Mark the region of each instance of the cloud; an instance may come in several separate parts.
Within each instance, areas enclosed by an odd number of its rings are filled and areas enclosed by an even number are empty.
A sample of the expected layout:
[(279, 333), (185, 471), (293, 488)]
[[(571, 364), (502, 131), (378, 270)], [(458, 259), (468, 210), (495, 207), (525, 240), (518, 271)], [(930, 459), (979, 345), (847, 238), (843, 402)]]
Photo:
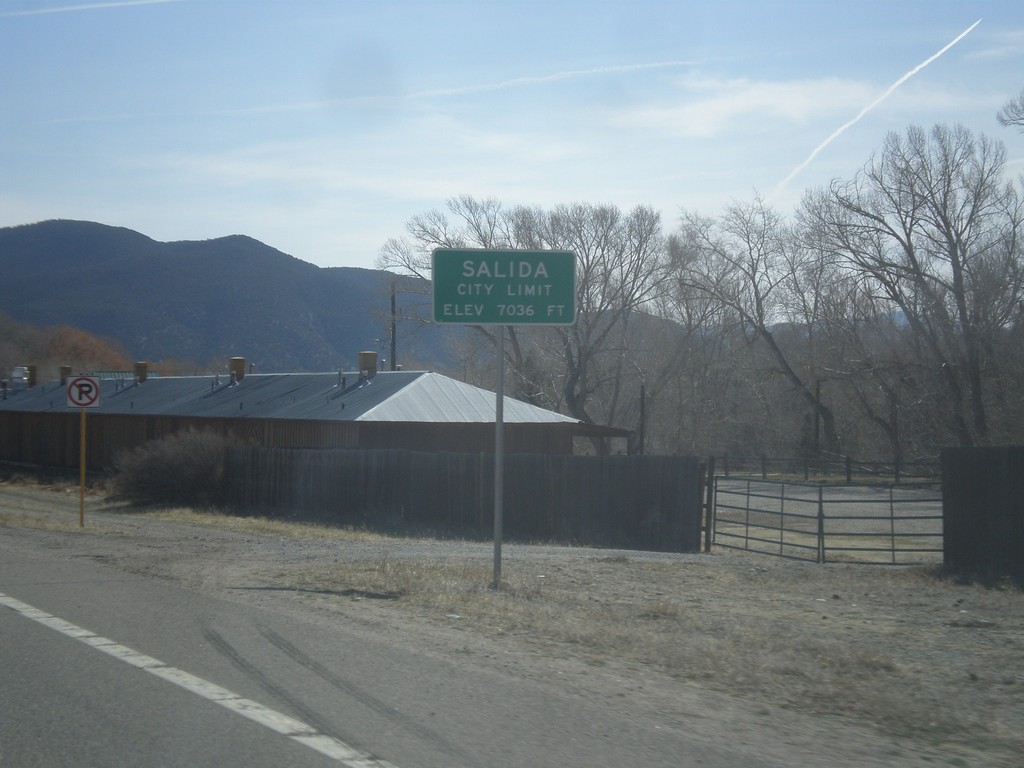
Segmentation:
[(965, 54), (965, 58), (971, 60), (1004, 60), (1024, 56), (1024, 29), (1016, 29), (1014, 30), (1003, 30), (989, 36), (988, 42), (979, 49)]
[(552, 83), (566, 80), (615, 74), (626, 74), (645, 71), (692, 66), (694, 62), (682, 61), (666, 61), (661, 62), (606, 66), (579, 70), (571, 70), (535, 76), (527, 76), (490, 83), (467, 86), (433, 89), (410, 94), (410, 98), (420, 99), (458, 96)]
[(206, 188), (245, 190), (272, 189), (275, 196), (371, 192), (406, 198), (444, 197), (479, 186), (484, 179), (489, 184), (542, 169), (557, 169), (587, 150), (574, 138), (486, 129), (437, 115), (418, 120), (414, 128), (397, 133), (385, 131), (366, 137), (356, 145), (338, 141), (332, 136), (302, 140), (254, 143), (221, 151), (163, 152), (121, 160), (121, 164), (145, 175)]
[(823, 114), (831, 114), (862, 102), (870, 92), (865, 84), (833, 78), (823, 79), (786, 81), (724, 80), (706, 80), (686, 82), (684, 87), (693, 94), (691, 100), (676, 106), (639, 108), (613, 118), (614, 122), (640, 128), (652, 129), (679, 136), (706, 138), (742, 131), (748, 134), (751, 124), (762, 124), (766, 119), (777, 118), (796, 123), (807, 122)]
[[(548, 84), (580, 78), (692, 66), (692, 62), (680, 61), (659, 62), (618, 65), (557, 72), (544, 75), (520, 77), (489, 83), (432, 89), (406, 94), (361, 94), (298, 102), (291, 102), (206, 111), (197, 113), (131, 113), (77, 116), (48, 120), (47, 124), (141, 121), (159, 119), (194, 117), (235, 117), (319, 111), (340, 106), (369, 107), (386, 106), (401, 101), (421, 101), (454, 97)], [(69, 10), (169, 2), (182, 2), (186, 0), (137, 0), (133, 2), (127, 1), (64, 8)], [(57, 12), (60, 8), (26, 13)]]
[(116, 8), (184, 2), (186, 0), (116, 0), (109, 2), (94, 3), (75, 5), (6, 12), (0, 13), (0, 17), (22, 17), (51, 14), (89, 11)]

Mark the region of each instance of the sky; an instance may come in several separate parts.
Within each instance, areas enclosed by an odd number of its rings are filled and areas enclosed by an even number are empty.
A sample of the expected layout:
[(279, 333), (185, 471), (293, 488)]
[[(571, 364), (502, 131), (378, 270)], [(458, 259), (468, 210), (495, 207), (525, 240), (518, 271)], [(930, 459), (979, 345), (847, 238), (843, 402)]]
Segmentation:
[(0, 228), (62, 217), (127, 227), (160, 241), (201, 240), (242, 233), (314, 265), (372, 267), (386, 240), (404, 235), (407, 221), (462, 195), (546, 208), (574, 202), (655, 207), (670, 232), (684, 209), (711, 215), (760, 195), (788, 214), (808, 189), (855, 176), (892, 131), (958, 123), (1007, 145), (1009, 179), (1024, 176), (1024, 133), (997, 123), (997, 110), (1024, 90), (1024, 4), (1018, 0), (661, 0), (509, 1), (420, 0), (0, 0)]

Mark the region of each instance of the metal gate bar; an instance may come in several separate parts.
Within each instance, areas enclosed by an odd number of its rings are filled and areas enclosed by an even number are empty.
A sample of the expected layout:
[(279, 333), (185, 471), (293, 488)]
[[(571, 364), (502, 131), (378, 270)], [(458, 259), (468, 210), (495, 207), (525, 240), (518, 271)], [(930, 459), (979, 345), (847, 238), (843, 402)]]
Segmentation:
[(900, 565), (940, 561), (942, 550), (942, 501), (940, 488), (935, 485), (840, 486), (715, 477), (715, 499), (713, 543), (717, 546), (813, 562), (866, 562)]

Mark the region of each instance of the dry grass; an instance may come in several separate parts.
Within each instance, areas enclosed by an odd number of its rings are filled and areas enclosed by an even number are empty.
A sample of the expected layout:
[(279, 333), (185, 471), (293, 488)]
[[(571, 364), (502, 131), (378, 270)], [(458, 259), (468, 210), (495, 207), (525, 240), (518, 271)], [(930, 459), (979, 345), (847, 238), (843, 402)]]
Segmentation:
[[(93, 506), (101, 503), (103, 511), (134, 517), (147, 518), (226, 531), (304, 540), (381, 541), (395, 539), (357, 527), (335, 526), (317, 522), (228, 514), (212, 508), (161, 506), (135, 506), (128, 502), (111, 498), (102, 486), (89, 486), (86, 490), (87, 504)], [(78, 520), (78, 503), (79, 485), (63, 481), (40, 482), (39, 478), (28, 475), (10, 474), (0, 478), (0, 489), (14, 491), (43, 491), (51, 498), (64, 498), (68, 500), (67, 509), (55, 515), (53, 503), (39, 503), (34, 495), (22, 495), (19, 502), (28, 513), (0, 511), (0, 526), (15, 526), (57, 531), (82, 530), (86, 532), (124, 533), (109, 526), (97, 526), (88, 507), (85, 516), (85, 528), (80, 528)]]
[(602, 556), (507, 562), (501, 591), (488, 589), (492, 571), (478, 562), (382, 560), (279, 572), (274, 577), (278, 584), (351, 597), (390, 597), (408, 610), (496, 638), (512, 638), (552, 656), (583, 658), (598, 666), (611, 659), (671, 677), (811, 712), (837, 714), (876, 724), (891, 733), (942, 740), (953, 739), (996, 750), (1024, 750), (1024, 593), (1014, 589), (989, 589), (940, 579), (934, 569), (802, 564), (731, 556), (670, 562)]
[[(41, 530), (64, 531), (77, 531), (81, 529), (77, 519), (73, 522), (69, 519), (42, 518), (37, 516), (4, 512), (0, 512), (0, 527), (10, 527), (33, 528)], [(96, 528), (90, 527), (86, 532), (95, 532)], [(110, 529), (103, 529), (105, 533), (114, 532)]]
[[(68, 501), (59, 514), (53, 514), (52, 504), (39, 505), (32, 497), (22, 497), (20, 511), (0, 510), (0, 527), (17, 527), (56, 531), (81, 531), (93, 533), (121, 533), (115, 529), (95, 526), (87, 519), (85, 528), (80, 527), (79, 516), (79, 485), (68, 482), (48, 482), (41, 487), (38, 479), (31, 476), (7, 472), (0, 477), (0, 489), (15, 491), (23, 489), (36, 490), (43, 486), (52, 497)], [(86, 488), (87, 504), (103, 496), (102, 492), (95, 488)]]
[(232, 515), (213, 510), (206, 510), (184, 507), (148, 508), (143, 511), (133, 510), (132, 514), (178, 523), (234, 532), (308, 540), (365, 541), (382, 541), (395, 539), (362, 528), (330, 525), (316, 522), (302, 522), (255, 516), (244, 516)]

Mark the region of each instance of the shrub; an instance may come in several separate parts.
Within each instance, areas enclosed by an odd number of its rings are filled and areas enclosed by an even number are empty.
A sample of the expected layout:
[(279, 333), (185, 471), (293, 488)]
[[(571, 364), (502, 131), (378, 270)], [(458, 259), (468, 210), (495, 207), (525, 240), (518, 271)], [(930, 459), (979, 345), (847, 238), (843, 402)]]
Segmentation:
[(203, 506), (215, 506), (223, 502), (224, 494), (224, 462), (227, 439), (209, 430), (178, 432), (166, 438), (150, 441), (134, 449), (121, 453), (114, 461), (113, 490), (120, 496), (134, 503), (145, 505)]

